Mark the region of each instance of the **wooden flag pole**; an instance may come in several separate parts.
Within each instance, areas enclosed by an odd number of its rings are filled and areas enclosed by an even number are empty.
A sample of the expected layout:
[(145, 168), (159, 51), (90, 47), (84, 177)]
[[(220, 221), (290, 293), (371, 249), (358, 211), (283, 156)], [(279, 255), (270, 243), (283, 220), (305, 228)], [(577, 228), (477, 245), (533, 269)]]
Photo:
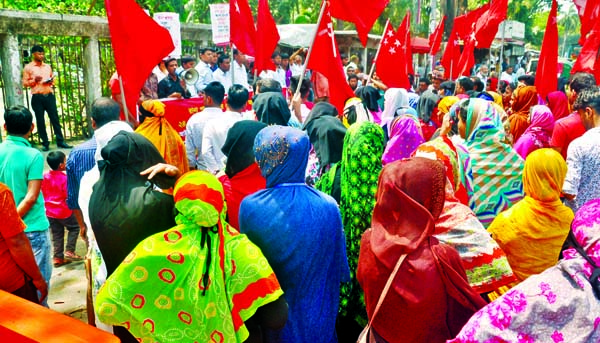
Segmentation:
[(292, 99), (300, 94), (300, 90), (305, 76), (307, 65), (312, 53), (314, 43), (318, 34), (318, 30), (323, 17), (326, 5), (326, 1), (323, 2), (321, 6), (320, 12), (316, 26), (315, 33), (313, 37), (310, 45), (301, 71), (297, 88)]
[(121, 101), (123, 106), (123, 110), (125, 115), (125, 119), (127, 123), (131, 124), (129, 118), (129, 114), (128, 109), (126, 105), (125, 95), (124, 92), (124, 88), (121, 75), (119, 73), (118, 76), (121, 94)]
[(376, 54), (372, 62), (371, 68), (365, 86), (368, 86), (370, 83), (375, 69), (375, 65), (378, 58), (383, 41), (388, 30), (388, 28), (390, 24), (390, 20), (388, 19), (385, 26)]

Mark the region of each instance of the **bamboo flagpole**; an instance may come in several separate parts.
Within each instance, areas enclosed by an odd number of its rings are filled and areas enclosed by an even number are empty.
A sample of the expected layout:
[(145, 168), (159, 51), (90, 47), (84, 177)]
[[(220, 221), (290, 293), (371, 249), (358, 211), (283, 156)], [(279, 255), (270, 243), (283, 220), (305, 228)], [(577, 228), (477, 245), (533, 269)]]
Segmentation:
[(370, 83), (375, 69), (375, 65), (377, 61), (383, 41), (385, 37), (384, 37), (388, 30), (388, 28), (390, 24), (390, 20), (388, 19), (385, 26), (384, 30), (382, 34), (376, 54), (372, 62), (371, 68), (365, 86), (368, 86)]
[(126, 122), (133, 125), (133, 123), (130, 123), (129, 116), (128, 107), (127, 109), (125, 97), (124, 88), (121, 75), (119, 74), (118, 76), (121, 94), (121, 99)]
[(307, 66), (312, 53), (314, 43), (318, 34), (318, 29), (322, 20), (324, 13), (327, 0), (322, 2), (322, 3), (318, 19), (315, 30), (315, 33), (311, 41), (302, 69), (299, 79), (298, 86), (296, 90), (292, 99), (300, 94), (300, 89), (304, 79)]

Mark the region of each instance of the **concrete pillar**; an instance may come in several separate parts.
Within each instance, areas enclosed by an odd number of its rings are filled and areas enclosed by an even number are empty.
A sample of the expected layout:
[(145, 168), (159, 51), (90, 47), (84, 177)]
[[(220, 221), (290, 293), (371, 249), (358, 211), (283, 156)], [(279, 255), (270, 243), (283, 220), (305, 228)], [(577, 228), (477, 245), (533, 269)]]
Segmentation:
[(84, 74), (86, 94), (86, 107), (88, 131), (90, 135), (93, 131), (91, 123), (91, 110), (94, 100), (102, 96), (102, 92), (100, 70), (100, 57), (99, 42), (97, 36), (91, 36), (84, 48)]
[(21, 74), (22, 70), (19, 51), (19, 46), (17, 36), (9, 33), (7, 34), (0, 35), (0, 60), (2, 67), (2, 75), (4, 82), (4, 93), (5, 91), (8, 106), (20, 105), (24, 105), (24, 98), (23, 89), (21, 83), (22, 76)]

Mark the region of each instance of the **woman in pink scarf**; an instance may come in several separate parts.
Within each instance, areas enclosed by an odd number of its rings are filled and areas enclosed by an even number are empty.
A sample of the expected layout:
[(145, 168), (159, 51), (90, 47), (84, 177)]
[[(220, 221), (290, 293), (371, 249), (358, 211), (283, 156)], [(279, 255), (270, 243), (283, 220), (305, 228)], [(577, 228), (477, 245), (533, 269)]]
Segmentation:
[(548, 94), (547, 99), (548, 105), (554, 117), (555, 121), (560, 119), (569, 115), (569, 106), (568, 99), (565, 93), (559, 91), (555, 91)]
[(547, 106), (541, 105), (536, 105), (531, 108), (529, 119), (530, 124), (523, 134), (515, 143), (514, 148), (519, 155), (525, 160), (531, 152), (541, 148), (548, 148), (554, 127), (555, 123), (555, 119), (552, 112)]
[(420, 124), (416, 116), (409, 113), (398, 115), (390, 124), (389, 139), (382, 158), (383, 165), (405, 158), (407, 158), (416, 150), (418, 146), (425, 142)]

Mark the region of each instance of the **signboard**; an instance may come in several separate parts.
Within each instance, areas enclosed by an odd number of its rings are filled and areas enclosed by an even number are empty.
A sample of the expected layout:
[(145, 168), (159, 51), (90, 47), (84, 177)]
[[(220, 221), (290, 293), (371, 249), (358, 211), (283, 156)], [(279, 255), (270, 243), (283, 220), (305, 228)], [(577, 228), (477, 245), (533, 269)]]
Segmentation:
[(168, 30), (172, 38), (175, 49), (167, 56), (169, 57), (180, 58), (182, 53), (181, 34), (181, 27), (179, 19), (179, 14), (170, 12), (163, 12), (159, 13), (155, 13), (153, 19), (160, 25)]
[(525, 38), (525, 24), (521, 22), (509, 20), (504, 20), (500, 25), (497, 33), (495, 37), (497, 39), (502, 39), (503, 34), (505, 39), (514, 39), (521, 40)]
[(212, 31), (212, 40), (215, 45), (228, 45), (230, 41), (230, 27), (229, 4), (227, 3), (223, 4), (209, 4), (210, 8)]

